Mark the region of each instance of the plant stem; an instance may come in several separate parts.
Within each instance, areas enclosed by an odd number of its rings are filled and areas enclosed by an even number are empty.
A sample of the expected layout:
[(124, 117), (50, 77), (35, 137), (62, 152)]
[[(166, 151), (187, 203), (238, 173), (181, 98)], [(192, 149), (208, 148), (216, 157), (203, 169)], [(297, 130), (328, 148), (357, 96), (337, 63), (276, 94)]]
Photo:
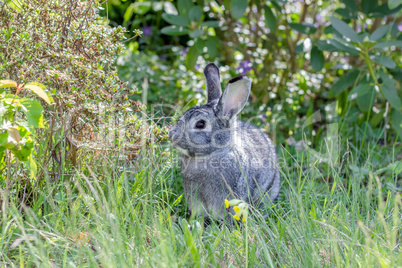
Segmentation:
[(245, 230), (246, 246), (246, 255), (245, 253), (246, 257), (246, 261), (245, 265), (246, 263), (245, 267), (248, 268), (248, 263), (249, 259), (248, 254), (248, 222), (246, 219), (245, 224)]
[[(364, 49), (364, 60), (368, 68), (370, 75), (374, 82), (375, 86), (379, 86), (378, 87), (382, 93), (382, 91), (381, 88), (375, 76), (373, 68), (371, 64), (370, 58), (368, 53), (368, 49)], [(370, 108), (368, 112), (367, 116), (366, 123), (362, 139), (360, 149), (361, 151), (364, 141), (367, 129), (368, 120), (369, 120), (372, 108), (371, 108)], [(374, 101), (372, 97), (370, 101)], [(376, 91), (373, 91), (373, 95), (375, 92)], [(371, 107), (372, 104), (371, 102), (370, 107)]]
[(5, 155), (7, 163), (7, 174), (6, 185), (3, 198), (3, 205), (2, 209), (3, 213), (3, 219), (6, 219), (7, 212), (9, 200), (9, 191), (11, 183), (10, 181), (11, 177), (11, 154), (9, 150), (7, 150)]

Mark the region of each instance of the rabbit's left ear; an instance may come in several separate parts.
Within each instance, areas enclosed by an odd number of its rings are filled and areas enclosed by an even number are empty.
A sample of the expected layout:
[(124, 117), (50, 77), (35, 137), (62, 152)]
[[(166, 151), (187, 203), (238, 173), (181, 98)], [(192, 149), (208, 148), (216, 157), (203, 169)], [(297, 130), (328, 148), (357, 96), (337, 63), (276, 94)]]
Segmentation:
[(218, 115), (221, 116), (226, 117), (230, 119), (234, 116), (238, 114), (244, 107), (248, 99), (250, 93), (251, 87), (251, 81), (249, 77), (243, 76), (239, 76), (234, 78), (229, 81), (217, 106), (218, 111)]
[(214, 63), (210, 63), (205, 67), (204, 72), (204, 73), (206, 80), (206, 84), (208, 99), (208, 104), (212, 104), (215, 105), (218, 101), (222, 94), (222, 91), (220, 83), (220, 76), (219, 69)]

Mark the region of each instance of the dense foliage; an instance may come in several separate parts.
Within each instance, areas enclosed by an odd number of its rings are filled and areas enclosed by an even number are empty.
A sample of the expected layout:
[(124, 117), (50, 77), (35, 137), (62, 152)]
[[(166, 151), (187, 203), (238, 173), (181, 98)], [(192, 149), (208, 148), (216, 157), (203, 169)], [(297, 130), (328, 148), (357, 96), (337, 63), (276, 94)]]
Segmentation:
[[(28, 98), (20, 98), (18, 95), (21, 91), (30, 90), (50, 105), (52, 99), (43, 91), (43, 85), (36, 83), (22, 84), (18, 85), (15, 81), (9, 80), (0, 80), (0, 88), (12, 88), (16, 91), (13, 95), (8, 92), (1, 93), (0, 112), (1, 128), (2, 132), (0, 135), (0, 159), (7, 159), (7, 169), (11, 170), (11, 155), (5, 156), (11, 151), (17, 159), (25, 163), (30, 172), (30, 177), (35, 177), (37, 169), (32, 153), (34, 145), (33, 136), (36, 132), (36, 128), (43, 128), (43, 108), (38, 101)], [(10, 180), (10, 172), (7, 172), (7, 180)], [(25, 121), (22, 117), (26, 117)]]
[[(165, 102), (186, 104), (198, 94), (200, 85), (194, 82), (193, 71), (198, 80), (202, 80), (202, 68), (207, 61), (215, 61), (223, 66), (222, 71), (226, 72), (225, 78), (240, 74), (247, 74), (253, 78), (252, 103), (245, 112), (248, 118), (257, 114), (260, 118), (254, 121), (275, 135), (283, 143), (285, 138), (292, 136), (298, 141), (306, 134), (314, 144), (323, 137), (315, 134), (322, 131), (317, 126), (306, 131), (302, 127), (305, 119), (324, 106), (336, 101), (337, 114), (356, 128), (344, 128), (346, 136), (355, 141), (373, 138), (373, 132), (383, 133), (384, 143), (393, 142), (399, 130), (402, 116), (401, 87), (402, 72), (401, 61), (402, 35), (401, 6), (398, 1), (379, 2), (374, 0), (360, 1), (227, 1), (192, 1), (180, 0), (176, 2), (142, 1), (108, 1), (105, 5), (109, 19), (130, 29), (143, 28), (143, 38), (131, 44), (132, 61), (125, 61), (124, 69), (133, 71), (141, 65), (145, 56), (140, 56), (137, 51), (142, 51), (155, 62), (159, 58), (159, 64), (149, 66), (149, 73), (158, 74), (161, 78), (151, 80), (150, 87), (153, 91), (153, 96), (163, 96)], [(151, 69), (161, 64), (169, 66), (168, 70)], [(168, 85), (161, 87), (161, 80), (165, 80)], [(368, 135), (355, 135), (364, 132)], [(188, 74), (183, 76), (186, 69)]]
[[(402, 262), (402, 176), (401, 116), (402, 46), (402, 0), (304, 1), (260, 0), (105, 0), (0, 0), (0, 214), (0, 265), (8, 267), (100, 267), (367, 267), (395, 267)], [(278, 202), (261, 210), (248, 205), (241, 213), (248, 216), (246, 221), (230, 226), (214, 221), (204, 225), (204, 219), (189, 216), (183, 192), (177, 152), (166, 142), (168, 126), (187, 108), (206, 101), (202, 69), (209, 60), (220, 65), (222, 85), (236, 75), (246, 74), (253, 82), (251, 97), (240, 118), (251, 121), (265, 131), (277, 145), (278, 165), (283, 180)]]
[[(37, 150), (41, 152), (43, 158), (53, 161), (53, 165), (46, 165), (50, 172), (57, 165), (59, 171), (52, 175), (57, 179), (64, 166), (60, 163), (62, 156), (71, 158), (73, 165), (77, 164), (77, 148), (88, 145), (93, 148), (122, 146), (135, 154), (141, 146), (141, 139), (148, 140), (154, 139), (159, 140), (166, 139), (166, 130), (150, 123), (145, 127), (141, 122), (141, 115), (136, 113), (144, 109), (135, 91), (127, 88), (128, 83), (120, 80), (116, 73), (114, 61), (124, 47), (121, 41), (124, 31), (122, 27), (113, 28), (104, 24), (98, 14), (98, 5), (96, 1), (39, 1), (13, 2), (0, 6), (0, 41), (0, 79), (11, 79), (22, 85), (32, 81), (43, 84), (45, 89), (54, 99), (53, 105), (46, 107), (45, 114), (46, 120), (39, 125), (44, 130), (37, 133), (37, 141), (44, 141)], [(1, 154), (0, 166), (4, 167), (7, 159)], [(22, 97), (30, 96), (30, 91), (21, 91)], [(25, 130), (21, 130), (19, 135), (24, 136)], [(3, 117), (11, 116), (4, 113)], [(5, 136), (7, 131), (3, 130)]]

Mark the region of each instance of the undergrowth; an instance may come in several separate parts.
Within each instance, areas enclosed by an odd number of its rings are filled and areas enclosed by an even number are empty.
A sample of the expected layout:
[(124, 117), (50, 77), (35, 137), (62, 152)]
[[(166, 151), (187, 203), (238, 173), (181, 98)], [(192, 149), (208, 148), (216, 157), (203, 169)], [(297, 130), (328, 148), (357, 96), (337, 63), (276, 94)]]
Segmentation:
[[(170, 148), (158, 147), (144, 151), (138, 159), (130, 164), (119, 162), (119, 155), (93, 154), (89, 153), (81, 159), (82, 163), (72, 174), (63, 175), (55, 182), (48, 177), (33, 186), (36, 200), (29, 207), (25, 194), (17, 196), (10, 190), (8, 207), (3, 202), (1, 223), (0, 258), (2, 266), (17, 267), (131, 267), (135, 266), (156, 267), (205, 267), (209, 266), (232, 267), (396, 267), (402, 263), (401, 244), (401, 163), (395, 160), (401, 153), (397, 146), (380, 147), (375, 141), (367, 145), (367, 155), (363, 155), (343, 141), (346, 149), (337, 166), (320, 163), (304, 152), (300, 152), (288, 147), (279, 149), (279, 162), (283, 183), (279, 200), (269, 210), (269, 217), (265, 220), (256, 213), (244, 224), (229, 228), (217, 222), (205, 225), (202, 219), (189, 220), (182, 191), (177, 156)], [(379, 154), (386, 165), (381, 170), (374, 164)], [(22, 186), (22, 180), (14, 180), (12, 189)]]

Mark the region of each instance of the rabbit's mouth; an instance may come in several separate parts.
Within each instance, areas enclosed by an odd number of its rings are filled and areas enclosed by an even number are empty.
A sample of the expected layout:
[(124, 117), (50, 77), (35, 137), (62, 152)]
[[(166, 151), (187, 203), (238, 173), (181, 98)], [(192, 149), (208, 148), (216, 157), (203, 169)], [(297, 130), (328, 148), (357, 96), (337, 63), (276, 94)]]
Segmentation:
[(181, 153), (187, 156), (190, 156), (188, 150), (183, 148), (179, 145), (179, 142), (182, 141), (178, 131), (176, 127), (173, 127), (169, 132), (168, 136), (171, 141), (174, 148)]
[(182, 148), (176, 144), (175, 146), (174, 144), (174, 148), (179, 152), (187, 156), (190, 156), (188, 150)]

